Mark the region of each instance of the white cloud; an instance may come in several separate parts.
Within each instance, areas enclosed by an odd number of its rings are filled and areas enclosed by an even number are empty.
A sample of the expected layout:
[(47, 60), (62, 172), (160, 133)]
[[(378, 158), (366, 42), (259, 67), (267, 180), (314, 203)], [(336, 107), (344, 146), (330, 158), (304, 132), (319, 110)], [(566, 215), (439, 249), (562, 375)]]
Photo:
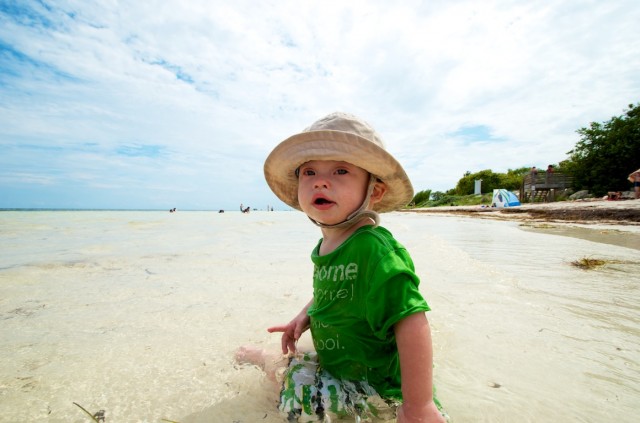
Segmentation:
[[(560, 162), (578, 140), (575, 129), (621, 114), (628, 103), (637, 103), (640, 92), (639, 8), (633, 0), (617, 2), (503, 1), (404, 2), (398, 5), (380, 1), (268, 2), (174, 1), (99, 3), (60, 1), (48, 9), (33, 1), (0, 10), (0, 192), (24, 189), (20, 201), (27, 202), (30, 189), (42, 199), (43, 192), (32, 187), (45, 182), (60, 191), (71, 185), (88, 199), (106, 196), (118, 207), (126, 207), (136, 192), (140, 201), (131, 207), (235, 207), (237, 203), (276, 204), (262, 177), (262, 161), (275, 144), (330, 111), (343, 110), (359, 114), (380, 131), (390, 150), (406, 167), (417, 189), (447, 190), (467, 171), (496, 170)], [(489, 139), (469, 142), (460, 136), (461, 128), (484, 127)], [(163, 151), (156, 156), (123, 157), (115, 152), (136, 145), (140, 152)], [(0, 207), (30, 206), (10, 203), (8, 194), (0, 202)], [(56, 202), (52, 189), (51, 206), (66, 206)]]

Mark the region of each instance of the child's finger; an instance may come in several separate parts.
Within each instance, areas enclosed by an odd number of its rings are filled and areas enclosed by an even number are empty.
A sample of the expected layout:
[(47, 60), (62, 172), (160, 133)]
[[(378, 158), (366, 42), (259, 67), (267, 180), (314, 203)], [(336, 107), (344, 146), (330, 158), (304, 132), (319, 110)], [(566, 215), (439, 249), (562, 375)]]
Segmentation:
[(281, 341), (281, 345), (282, 353), (286, 355), (288, 352), (288, 337), (286, 337), (286, 334), (282, 336)]

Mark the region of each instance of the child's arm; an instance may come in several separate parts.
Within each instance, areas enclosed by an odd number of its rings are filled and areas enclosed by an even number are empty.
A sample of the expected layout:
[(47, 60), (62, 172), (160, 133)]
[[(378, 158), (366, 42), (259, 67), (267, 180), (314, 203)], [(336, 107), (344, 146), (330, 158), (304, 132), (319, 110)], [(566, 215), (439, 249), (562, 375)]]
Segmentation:
[(313, 298), (289, 323), (285, 325), (269, 327), (267, 330), (271, 333), (276, 332), (283, 332), (282, 337), (282, 350), (283, 354), (294, 353), (296, 352), (296, 344), (302, 333), (309, 328), (310, 319), (307, 313), (308, 308), (313, 304)]
[(399, 353), (401, 372), (403, 404), (398, 410), (397, 423), (436, 423), (446, 422), (438, 410), (433, 400), (432, 369), (432, 345), (430, 327), (427, 319), (424, 313), (415, 313), (399, 321), (394, 328)]

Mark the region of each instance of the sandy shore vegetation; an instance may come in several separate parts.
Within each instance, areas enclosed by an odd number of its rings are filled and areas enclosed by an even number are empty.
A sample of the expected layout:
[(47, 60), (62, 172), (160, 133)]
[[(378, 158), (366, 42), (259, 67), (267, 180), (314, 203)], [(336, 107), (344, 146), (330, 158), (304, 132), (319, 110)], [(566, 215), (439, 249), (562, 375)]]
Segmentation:
[(598, 199), (594, 200), (560, 201), (562, 202), (526, 204), (520, 206), (505, 208), (493, 208), (485, 206), (458, 206), (423, 208), (404, 210), (405, 212), (428, 213), (433, 214), (437, 213), (458, 214), (486, 218), (531, 221), (558, 222), (592, 223), (640, 226), (640, 200), (632, 200), (610, 201)]

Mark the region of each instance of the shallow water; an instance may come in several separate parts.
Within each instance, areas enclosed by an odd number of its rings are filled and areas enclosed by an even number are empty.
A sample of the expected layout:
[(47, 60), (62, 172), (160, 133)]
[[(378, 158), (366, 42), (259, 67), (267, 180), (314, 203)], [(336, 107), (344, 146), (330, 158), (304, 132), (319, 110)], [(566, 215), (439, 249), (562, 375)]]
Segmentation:
[[(86, 422), (90, 420), (73, 402), (93, 412), (104, 408), (107, 421), (254, 422), (282, 422), (274, 409), (274, 395), (257, 369), (234, 365), (232, 357), (237, 346), (249, 343), (278, 348), (279, 338), (264, 331), (267, 326), (287, 322), (311, 296), (311, 265), (308, 256), (320, 233), (300, 212), (217, 213), (213, 212), (0, 212), (0, 421)], [(434, 310), (428, 314), (434, 333), (437, 393), (454, 422), (612, 421), (632, 422), (640, 412), (640, 293), (637, 282), (640, 265), (637, 250), (577, 238), (522, 230), (517, 223), (444, 216), (405, 214), (383, 215), (383, 222), (410, 251), (422, 280), (421, 289)], [(570, 262), (586, 257), (610, 260), (606, 266), (585, 272)]]

